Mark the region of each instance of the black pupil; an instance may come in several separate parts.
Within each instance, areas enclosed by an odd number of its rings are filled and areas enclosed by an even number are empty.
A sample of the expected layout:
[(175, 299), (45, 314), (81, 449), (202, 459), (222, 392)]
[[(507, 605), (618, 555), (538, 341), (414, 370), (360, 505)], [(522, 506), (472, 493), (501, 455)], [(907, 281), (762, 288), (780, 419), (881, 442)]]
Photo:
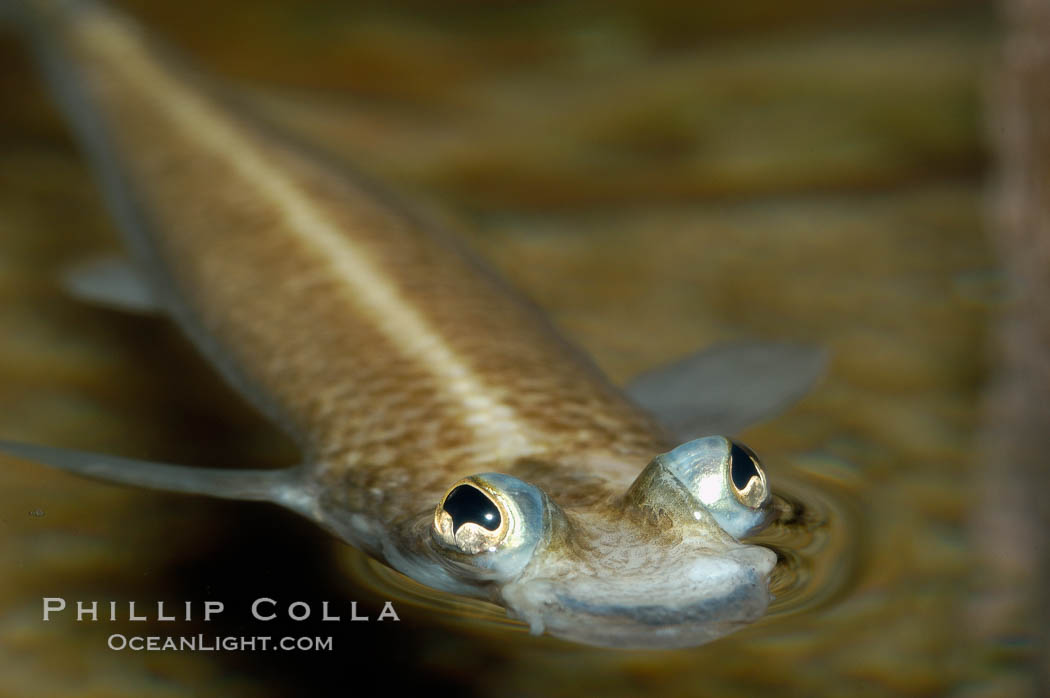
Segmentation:
[(499, 511), (490, 499), (475, 487), (467, 485), (461, 485), (450, 492), (444, 501), (443, 508), (453, 519), (453, 532), (458, 531), (461, 526), (466, 523), (472, 523), (480, 525), (489, 530), (495, 530), (500, 526), (501, 518)]
[(760, 477), (754, 458), (746, 450), (733, 441), (731, 448), (731, 475), (734, 486), (739, 490), (743, 490), (750, 481), (752, 477)]

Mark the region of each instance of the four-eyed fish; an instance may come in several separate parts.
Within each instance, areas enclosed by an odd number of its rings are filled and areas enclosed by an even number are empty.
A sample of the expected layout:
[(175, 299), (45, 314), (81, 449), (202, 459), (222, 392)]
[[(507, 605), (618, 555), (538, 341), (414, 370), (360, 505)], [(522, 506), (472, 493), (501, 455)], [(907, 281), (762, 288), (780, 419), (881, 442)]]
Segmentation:
[(362, 181), (308, 154), (224, 103), (200, 77), (167, 60), (135, 23), (89, 0), (8, 0), (4, 12), (13, 16), (96, 170), (109, 205), (122, 230), (140, 276), (101, 266), (79, 275), (71, 284), (85, 294), (156, 305), (174, 319), (233, 386), (298, 441), (304, 464), (283, 470), (212, 469), (160, 464), (13, 442), (0, 443), (4, 452), (104, 480), (188, 493), (276, 503), (297, 512), (419, 582), (441, 590), (491, 600), (541, 632), (596, 645), (674, 647), (702, 644), (760, 617), (767, 607), (774, 552), (739, 540), (764, 527), (771, 515), (771, 487), (755, 453), (729, 438), (699, 434), (733, 430), (802, 394), (820, 369), (819, 353), (792, 345), (737, 345), (709, 351), (633, 382), (625, 395), (609, 384), (583, 355), (559, 337), (541, 315), (463, 250)]

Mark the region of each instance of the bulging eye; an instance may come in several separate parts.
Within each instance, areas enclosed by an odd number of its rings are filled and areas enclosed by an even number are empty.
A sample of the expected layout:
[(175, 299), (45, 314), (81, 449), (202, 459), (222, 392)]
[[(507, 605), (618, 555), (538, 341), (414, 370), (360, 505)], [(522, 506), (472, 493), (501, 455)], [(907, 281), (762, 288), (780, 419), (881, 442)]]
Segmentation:
[(489, 493), (477, 482), (468, 479), (457, 484), (450, 489), (435, 512), (434, 529), (440, 542), (449, 547), (456, 548), (465, 553), (474, 554), (484, 551), (493, 552), (507, 536), (510, 520), (500, 509), (496, 497)]
[(725, 531), (737, 538), (744, 537), (761, 529), (768, 521), (771, 495), (764, 472), (756, 455), (744, 445), (720, 436), (713, 436), (688, 442), (659, 457), (665, 467), (715, 519)]
[(768, 496), (765, 477), (757, 456), (747, 447), (735, 441), (728, 440), (731, 445), (728, 466), (734, 496), (747, 506), (754, 507), (760, 505)]
[(447, 564), (460, 568), (471, 568), (485, 578), (499, 578), (516, 574), (527, 564), (539, 542), (546, 536), (548, 527), (546, 514), (549, 502), (539, 489), (514, 477), (496, 473), (487, 473), (468, 477), (454, 484), (444, 496), (435, 511), (432, 528), (432, 537), (438, 545), (438, 550)]

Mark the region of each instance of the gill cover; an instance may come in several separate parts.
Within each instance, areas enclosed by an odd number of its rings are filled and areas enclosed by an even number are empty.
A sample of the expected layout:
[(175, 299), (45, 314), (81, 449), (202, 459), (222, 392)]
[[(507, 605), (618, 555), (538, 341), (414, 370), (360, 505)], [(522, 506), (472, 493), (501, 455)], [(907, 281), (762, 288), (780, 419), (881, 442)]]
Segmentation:
[(550, 526), (550, 509), (552, 505), (541, 490), (512, 476), (496, 473), (485, 473), (464, 478), (450, 488), (435, 510), (431, 532), (439, 559), (452, 570), (481, 580), (505, 581), (519, 574), (529, 562), (540, 543), (548, 538)]

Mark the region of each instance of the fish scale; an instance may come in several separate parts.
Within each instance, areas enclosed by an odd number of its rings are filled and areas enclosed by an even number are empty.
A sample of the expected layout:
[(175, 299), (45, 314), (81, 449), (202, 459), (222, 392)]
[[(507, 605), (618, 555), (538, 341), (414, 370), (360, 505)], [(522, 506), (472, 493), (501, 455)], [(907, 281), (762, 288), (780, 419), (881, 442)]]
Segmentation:
[[(375, 186), (308, 154), (228, 105), (204, 79), (171, 60), (134, 23), (96, 3), (70, 0), (27, 0), (16, 4), (29, 40), (100, 175), (103, 188), (158, 302), (236, 388), (298, 440), (304, 464), (278, 471), (197, 469), (2, 441), (0, 450), (98, 478), (189, 493), (273, 502), (295, 510), (421, 582), (444, 590), (498, 600), (533, 629), (594, 645), (683, 647), (712, 640), (761, 615), (769, 602), (768, 578), (777, 557), (768, 549), (739, 542), (770, 520), (771, 491), (755, 456), (724, 436), (695, 438), (676, 448), (669, 429), (607, 381), (585, 355), (561, 338), (542, 315), (470, 254)], [(797, 352), (784, 368), (799, 372), (770, 399), (774, 404), (813, 380), (812, 352)], [(756, 353), (744, 347), (698, 362), (711, 376)], [(673, 378), (647, 382), (650, 396), (671, 379), (680, 394), (690, 379), (679, 367)], [(765, 364), (793, 354), (766, 348)], [(712, 412), (703, 401), (686, 409)], [(706, 393), (701, 382), (684, 394)], [(757, 375), (763, 363), (744, 362)]]

